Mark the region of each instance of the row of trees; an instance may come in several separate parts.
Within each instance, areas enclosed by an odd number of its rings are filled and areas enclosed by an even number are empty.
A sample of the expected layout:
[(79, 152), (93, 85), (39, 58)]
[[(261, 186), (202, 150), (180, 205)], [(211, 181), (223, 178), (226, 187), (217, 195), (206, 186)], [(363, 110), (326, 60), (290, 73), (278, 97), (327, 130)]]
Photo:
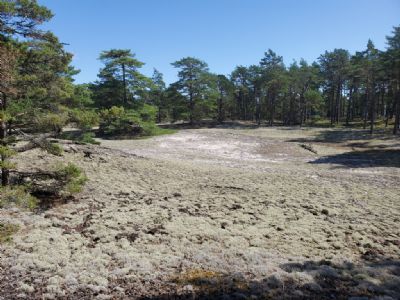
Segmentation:
[(400, 27), (395, 27), (392, 36), (387, 37), (387, 51), (379, 51), (369, 39), (365, 50), (352, 55), (342, 48), (324, 52), (315, 63), (309, 64), (304, 60), (285, 66), (283, 58), (269, 49), (257, 65), (246, 66), (237, 66), (229, 76), (214, 74), (210, 72), (205, 62), (193, 57), (187, 57), (171, 64), (178, 69), (178, 81), (167, 87), (160, 72), (155, 69), (152, 78), (145, 77), (139, 70), (144, 63), (137, 60), (131, 51), (115, 49), (101, 53), (100, 60), (105, 64), (98, 75), (99, 80), (92, 84), (81, 86), (91, 98), (91, 106), (97, 108), (109, 108), (116, 106), (135, 108), (146, 103), (157, 107), (157, 122), (168, 121), (187, 120), (191, 123), (206, 118), (216, 119), (220, 122), (226, 119), (236, 119), (254, 121), (258, 123), (265, 122), (269, 125), (277, 123), (287, 125), (302, 125), (310, 121), (326, 119), (333, 125), (342, 122), (348, 125), (355, 120), (361, 122), (364, 128), (369, 127), (372, 134), (377, 120), (383, 120), (386, 125), (390, 122), (394, 122), (393, 133), (397, 133), (399, 129), (400, 99)]

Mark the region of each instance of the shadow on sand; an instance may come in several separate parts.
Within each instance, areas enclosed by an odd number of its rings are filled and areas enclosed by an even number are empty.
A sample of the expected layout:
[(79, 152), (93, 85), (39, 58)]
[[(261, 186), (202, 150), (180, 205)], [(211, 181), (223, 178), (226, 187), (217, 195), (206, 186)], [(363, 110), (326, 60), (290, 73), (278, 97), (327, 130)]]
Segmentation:
[(279, 277), (270, 276), (260, 280), (248, 280), (241, 274), (208, 276), (191, 278), (186, 281), (179, 280), (178, 285), (182, 287), (179, 292), (170, 290), (160, 294), (155, 292), (154, 296), (142, 297), (141, 300), (186, 299), (353, 299), (391, 299), (400, 299), (400, 261), (381, 258), (373, 258), (364, 257), (361, 264), (357, 265), (351, 263), (333, 264), (328, 261), (307, 261), (303, 263), (290, 263), (279, 266), (288, 273)]
[(321, 157), (309, 163), (314, 164), (334, 164), (341, 165), (345, 167), (356, 168), (381, 167), (389, 167), (400, 168), (400, 150), (394, 149), (372, 149), (374, 150), (354, 151), (333, 155)]

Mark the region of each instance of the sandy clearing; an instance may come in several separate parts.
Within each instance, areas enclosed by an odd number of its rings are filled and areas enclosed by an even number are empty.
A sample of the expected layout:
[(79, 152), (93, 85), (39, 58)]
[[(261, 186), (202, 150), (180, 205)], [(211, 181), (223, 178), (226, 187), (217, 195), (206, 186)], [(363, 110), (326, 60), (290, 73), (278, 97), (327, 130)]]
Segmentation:
[[(312, 143), (319, 154), (312, 153), (298, 146), (300, 139), (312, 140), (320, 136), (323, 130), (298, 130), (262, 128), (252, 130), (222, 129), (181, 130), (177, 134), (142, 140), (102, 140), (101, 147), (91, 146), (95, 153), (92, 159), (83, 157), (82, 152), (66, 152), (63, 158), (47, 157), (37, 161), (39, 150), (24, 154), (24, 160), (18, 165), (22, 168), (42, 167), (57, 160), (72, 161), (84, 168), (90, 180), (77, 203), (70, 203), (36, 214), (7, 209), (1, 210), (0, 221), (18, 223), (22, 227), (11, 245), (1, 245), (2, 289), (3, 297), (40, 297), (43, 293), (45, 298), (92, 297), (115, 298), (152, 296), (156, 297), (164, 293), (179, 294), (206, 293), (207, 298), (219, 298), (222, 294), (201, 290), (211, 288), (208, 283), (197, 284), (184, 278), (194, 270), (205, 270), (224, 280), (239, 275), (245, 285), (256, 285), (254, 289), (245, 289), (229, 285), (225, 295), (236, 298), (229, 290), (256, 297), (285, 293), (294, 299), (319, 294), (323, 297), (331, 295), (385, 295), (393, 297), (398, 296), (399, 269), (400, 212), (399, 169), (382, 165), (366, 167), (347, 165), (340, 159), (331, 163), (313, 163), (325, 155), (340, 155), (352, 150), (341, 142)], [(338, 281), (345, 288), (334, 291), (324, 286), (328, 280)], [(382, 263), (386, 261), (392, 262), (384, 267), (371, 267), (372, 263)], [(281, 285), (290, 281), (293, 288), (283, 291)], [(278, 284), (269, 284), (276, 279)]]

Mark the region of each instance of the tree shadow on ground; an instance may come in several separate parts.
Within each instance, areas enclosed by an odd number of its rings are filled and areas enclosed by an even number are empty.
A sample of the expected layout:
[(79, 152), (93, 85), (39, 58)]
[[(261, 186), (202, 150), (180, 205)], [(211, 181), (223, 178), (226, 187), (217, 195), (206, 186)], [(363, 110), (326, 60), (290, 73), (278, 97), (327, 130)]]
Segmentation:
[(189, 276), (185, 280), (185, 275), (177, 277), (173, 282), (176, 286), (174, 291), (171, 284), (166, 290), (158, 286), (158, 292), (147, 291), (154, 296), (138, 297), (142, 300), (191, 299), (351, 299), (351, 297), (365, 297), (359, 299), (370, 299), (387, 296), (385, 299), (400, 299), (400, 261), (391, 259), (379, 258), (374, 257), (372, 259), (367, 257), (359, 264), (348, 263), (334, 264), (329, 261), (308, 261), (301, 263), (289, 263), (281, 265), (282, 272), (278, 276), (274, 275), (258, 280), (246, 279), (249, 277), (239, 273), (226, 275), (216, 273), (204, 272), (204, 276)]
[(394, 136), (391, 134), (389, 134), (387, 130), (376, 130), (376, 133), (370, 134), (368, 130), (350, 129), (335, 129), (331, 130), (325, 130), (320, 132), (317, 136), (308, 138), (303, 138), (290, 140), (290, 142), (305, 142), (328, 143), (341, 143), (348, 142), (353, 140), (358, 141), (362, 140), (367, 142), (371, 140), (379, 140), (388, 141), (392, 140), (395, 141), (400, 142), (400, 137)]
[(345, 167), (356, 168), (381, 167), (389, 167), (400, 168), (400, 149), (374, 149), (370, 150), (358, 151), (353, 151), (339, 154), (331, 155), (322, 157), (310, 162), (312, 164), (334, 164), (341, 165)]

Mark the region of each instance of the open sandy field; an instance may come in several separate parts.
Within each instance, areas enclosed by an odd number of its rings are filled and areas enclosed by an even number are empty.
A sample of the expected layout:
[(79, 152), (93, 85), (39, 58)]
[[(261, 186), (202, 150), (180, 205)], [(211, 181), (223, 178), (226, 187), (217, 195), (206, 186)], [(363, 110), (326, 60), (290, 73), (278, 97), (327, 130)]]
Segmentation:
[(18, 224), (20, 228), (10, 243), (0, 245), (0, 299), (254, 299), (288, 298), (293, 299), (400, 299), (400, 139), (378, 134), (371, 137), (363, 131), (339, 129), (255, 128), (243, 126), (181, 130), (175, 134), (140, 140), (101, 140), (101, 146), (65, 145), (64, 157), (52, 157), (37, 150), (23, 154), (20, 169), (44, 168), (56, 161), (73, 161), (84, 169), (89, 179), (84, 191), (73, 201), (36, 213), (10, 208), (0, 210), (0, 222)]

